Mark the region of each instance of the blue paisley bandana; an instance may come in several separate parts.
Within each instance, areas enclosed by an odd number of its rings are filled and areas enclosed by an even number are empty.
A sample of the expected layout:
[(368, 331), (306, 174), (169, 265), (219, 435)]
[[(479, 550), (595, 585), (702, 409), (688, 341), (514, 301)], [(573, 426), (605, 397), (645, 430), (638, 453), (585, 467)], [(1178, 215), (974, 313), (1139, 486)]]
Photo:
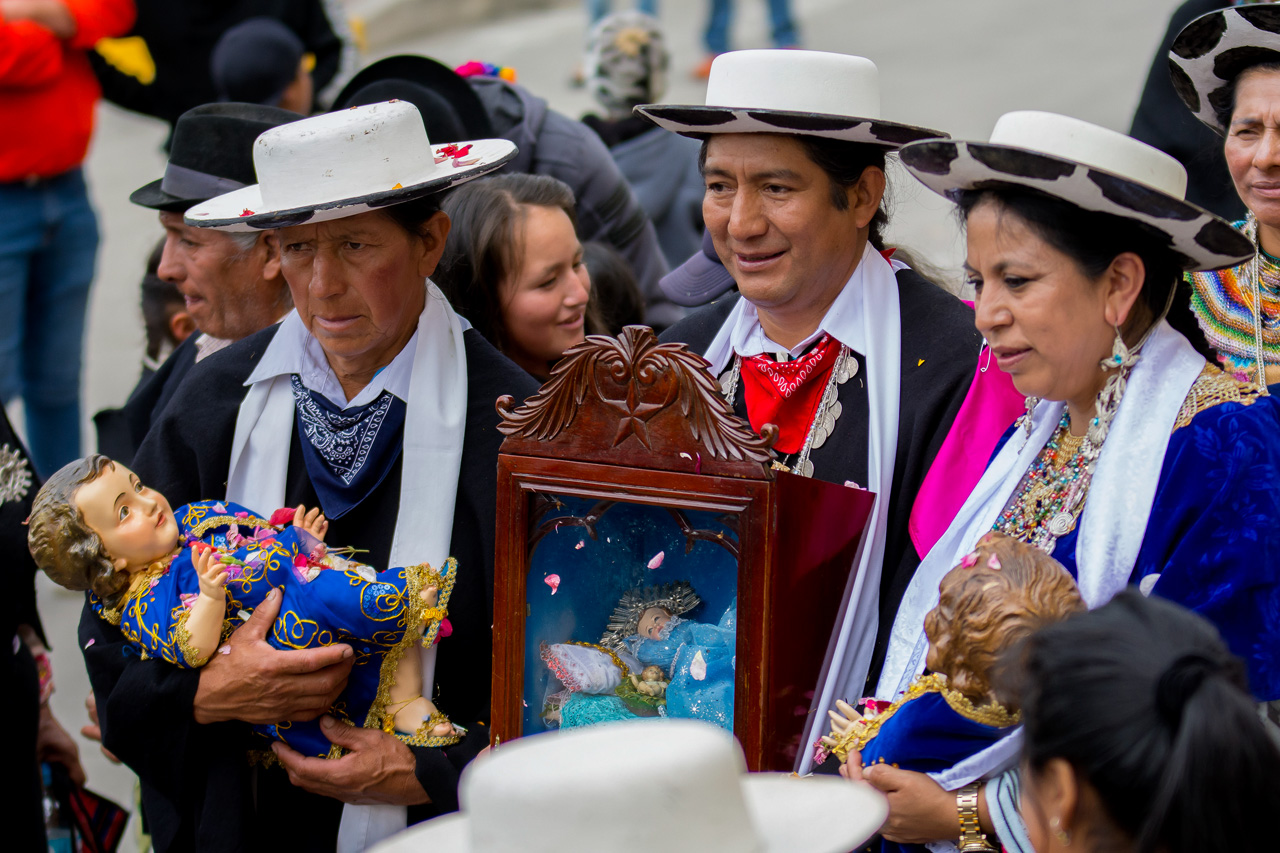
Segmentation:
[(359, 504), (379, 486), (400, 455), (406, 411), (406, 403), (387, 390), (365, 406), (341, 409), (322, 395), (305, 387), (296, 374), (290, 377), (295, 403), (295, 426), (300, 435), (303, 461), (324, 513), (329, 519), (338, 519)]

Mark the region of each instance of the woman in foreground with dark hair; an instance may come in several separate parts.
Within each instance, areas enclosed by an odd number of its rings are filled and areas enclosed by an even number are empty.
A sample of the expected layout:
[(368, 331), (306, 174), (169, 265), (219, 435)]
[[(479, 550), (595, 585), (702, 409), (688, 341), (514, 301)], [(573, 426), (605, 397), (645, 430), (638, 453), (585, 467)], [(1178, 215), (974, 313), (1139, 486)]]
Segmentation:
[(1274, 816), (1280, 813), (1280, 751), (1267, 734), (1248, 693), (1244, 666), (1231, 655), (1211, 623), (1173, 604), (1126, 590), (1102, 608), (1045, 628), (1031, 638), (1025, 650), (1022, 697), (1024, 729), (1021, 809), (1036, 852), (1055, 853), (1062, 850), (1191, 853), (1258, 851), (1274, 847)]
[[(993, 528), (1052, 554), (1075, 577), (1086, 605), (1100, 607), (1129, 585), (1179, 603), (1213, 622), (1248, 669), (1250, 689), (1258, 702), (1280, 699), (1280, 534), (1280, 402), (1208, 363), (1176, 325), (1191, 318), (1167, 316), (1171, 305), (1180, 304), (1181, 272), (1225, 267), (1253, 254), (1251, 242), (1224, 221), (1184, 200), (1186, 172), (1173, 158), (1121, 134), (1067, 117), (1023, 111), (1001, 117), (989, 142), (923, 141), (902, 148), (901, 160), (924, 184), (958, 202), (967, 230), (966, 270), (976, 292), (975, 320), (1001, 368), (1027, 398), (1027, 413), (1005, 439), (952, 524), (921, 563), (896, 614), (877, 697), (892, 700), (925, 665), (924, 616), (938, 599), (938, 580)], [(890, 795), (891, 816), (882, 833), (893, 842), (916, 843), (960, 838), (966, 851), (995, 849), (991, 831), (1008, 851), (1031, 851), (1017, 803), (1015, 773), (999, 773), (1013, 763), (1017, 743), (1008, 738), (935, 779), (885, 766), (868, 767), (865, 778)]]
[(568, 348), (582, 342), (587, 334), (603, 331), (590, 307), (591, 281), (583, 260), (583, 248), (576, 234), (575, 201), (571, 187), (552, 177), (527, 174), (508, 174), (475, 182), (451, 192), (441, 204), (452, 224), (441, 263), (433, 277), (456, 310), (495, 347), (540, 382), (549, 378), (551, 368)]

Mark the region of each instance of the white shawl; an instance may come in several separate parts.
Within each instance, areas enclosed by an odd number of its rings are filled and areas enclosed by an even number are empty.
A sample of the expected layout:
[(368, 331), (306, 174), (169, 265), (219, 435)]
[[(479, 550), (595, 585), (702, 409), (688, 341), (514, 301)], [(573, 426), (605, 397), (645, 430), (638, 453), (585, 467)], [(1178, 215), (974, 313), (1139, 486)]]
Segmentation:
[[(1129, 376), (1127, 387), (1097, 463), (1079, 528), (1076, 552), (1078, 582), (1084, 602), (1091, 608), (1101, 606), (1127, 585), (1144, 537), (1166, 451), (1179, 411), (1206, 362), (1183, 337), (1162, 319), (1142, 347), (1140, 360)], [(923, 629), (924, 616), (936, 605), (940, 580), (990, 530), (1022, 478), (1058, 426), (1065, 404), (1045, 400), (1034, 410), (1030, 439), (1016, 433), (996, 456), (951, 525), (921, 563), (902, 599), (890, 638), (886, 662), (875, 694), (887, 700), (901, 693), (922, 670), (928, 645)]]
[[(901, 375), (901, 329), (898, 287), (895, 272), (907, 265), (887, 260), (868, 243), (856, 269), (818, 328), (865, 356), (869, 409), (868, 482), (865, 487), (877, 496), (868, 524), (869, 535), (864, 536), (843, 595), (841, 609), (828, 647), (812, 708), (820, 711), (833, 705), (835, 699), (848, 695), (850, 690), (860, 690), (868, 674), (878, 627), (878, 600), (888, 518), (888, 505), (897, 448)], [(729, 363), (738, 345), (758, 323), (753, 305), (741, 298), (705, 353), (714, 375), (719, 375)], [(813, 713), (803, 742), (812, 743), (821, 733), (816, 729), (825, 723), (825, 714)], [(798, 773), (808, 772), (812, 752), (802, 748)]]
[[(425, 562), (441, 567), (450, 554), (454, 507), (465, 431), (468, 382), (462, 323), (436, 286), (428, 281), (426, 302), (419, 319), (404, 431), (399, 510), (389, 556), (393, 567)], [(251, 387), (240, 407), (233, 441), (226, 499), (266, 511), (283, 506), (294, 415), (294, 400), (288, 374), (260, 375), (255, 371), (245, 383)], [(338, 852), (360, 851), (407, 826), (406, 807), (345, 805), (338, 840)], [(274, 347), (295, 346), (297, 333), (306, 331), (296, 311), (287, 316), (263, 357), (264, 363)], [(434, 687), (434, 648), (423, 656), (424, 688)]]

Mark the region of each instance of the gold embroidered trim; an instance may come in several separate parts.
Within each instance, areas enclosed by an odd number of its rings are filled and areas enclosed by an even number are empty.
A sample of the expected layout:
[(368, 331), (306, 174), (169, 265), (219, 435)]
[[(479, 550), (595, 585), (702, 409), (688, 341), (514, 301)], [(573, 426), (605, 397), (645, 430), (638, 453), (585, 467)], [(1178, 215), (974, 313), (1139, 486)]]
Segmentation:
[(571, 645), (591, 648), (601, 652), (609, 656), (621, 672), (621, 676), (624, 682), (628, 679), (631, 674), (628, 666), (623, 662), (615, 651), (598, 644), (582, 641), (566, 641), (564, 645)]
[(192, 645), (191, 637), (187, 624), (191, 611), (187, 608), (178, 618), (175, 627), (175, 637), (179, 648), (188, 666), (192, 668), (199, 668), (206, 664), (212, 655), (212, 651), (201, 659), (199, 655), (199, 650)]
[(1252, 382), (1242, 382), (1213, 365), (1207, 363), (1192, 386), (1178, 414), (1174, 427), (1174, 431), (1190, 424), (1196, 415), (1210, 408), (1229, 402), (1251, 405), (1260, 395), (1259, 389)]
[(441, 724), (452, 724), (447, 716), (441, 712), (437, 711), (427, 718), (413, 735), (395, 733), (396, 737), (407, 745), (424, 747), (437, 748), (452, 745), (461, 741), (465, 730), (457, 726), (453, 726), (455, 733), (448, 735), (430, 735), (431, 730)]
[(268, 521), (255, 517), (240, 517), (232, 515), (220, 515), (207, 517), (191, 527), (189, 533), (197, 538), (202, 538), (207, 531), (215, 527), (226, 525), (251, 526), (257, 528), (276, 528)]
[(114, 626), (118, 626), (125, 610), (137, 603), (151, 588), (150, 581), (163, 575), (173, 560), (181, 551), (180, 547), (172, 553), (149, 565), (147, 569), (135, 574), (131, 580), (128, 588), (118, 604), (113, 608), (108, 608), (104, 605), (101, 614), (104, 619)]
[(934, 692), (940, 693), (952, 710), (969, 720), (992, 727), (1005, 728), (1020, 723), (1020, 713), (1010, 711), (995, 702), (977, 707), (966, 697), (947, 686), (945, 678), (933, 672), (916, 679), (900, 699), (879, 715), (860, 726), (856, 726), (845, 735), (836, 737), (836, 744), (829, 750), (843, 762), (850, 752), (863, 750), (866, 744), (876, 737), (882, 725), (888, 720), (906, 703), (923, 695)]
[[(402, 639), (388, 650), (380, 667), (378, 688), (364, 723), (365, 728), (382, 728), (386, 715), (386, 710), (399, 662), (409, 648), (419, 641), (416, 628), (423, 622), (429, 608), (419, 595), (426, 587), (435, 586), (439, 589), (436, 608), (447, 613), (447, 605), (456, 580), (457, 566), (455, 558), (448, 557), (443, 574), (434, 570), (427, 564), (405, 567), (405, 610), (400, 620), (405, 630)], [(435, 640), (439, 627), (439, 621), (433, 621), (421, 636), (421, 641), (426, 648)], [(435, 685), (424, 685), (424, 694), (429, 695)]]

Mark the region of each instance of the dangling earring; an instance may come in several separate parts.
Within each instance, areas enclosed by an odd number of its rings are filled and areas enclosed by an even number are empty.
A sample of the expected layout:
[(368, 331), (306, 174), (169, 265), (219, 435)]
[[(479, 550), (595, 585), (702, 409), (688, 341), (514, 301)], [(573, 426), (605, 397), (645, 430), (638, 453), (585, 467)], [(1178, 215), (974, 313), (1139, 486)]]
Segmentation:
[(1050, 828), (1057, 840), (1064, 846), (1069, 846), (1071, 841), (1070, 834), (1061, 828), (1061, 823), (1058, 817), (1055, 817), (1050, 820)]
[(989, 343), (984, 337), (982, 341), (982, 345), (980, 349), (980, 356), (983, 349), (986, 353), (986, 358), (979, 372), (984, 374), (988, 372), (992, 356), (992, 352)]
[(1040, 403), (1041, 397), (1027, 396), (1025, 399), (1025, 413), (1018, 420), (1015, 426), (1023, 428), (1024, 434), (1024, 444), (1030, 437), (1032, 429), (1032, 420), (1035, 407)]
[(1095, 448), (1100, 448), (1116, 415), (1127, 386), (1127, 377), (1132, 368), (1141, 359), (1136, 347), (1132, 350), (1125, 344), (1119, 328), (1115, 326), (1115, 337), (1111, 356), (1099, 362), (1104, 374), (1113, 371), (1098, 394), (1095, 403), (1095, 415), (1088, 428), (1087, 437)]

